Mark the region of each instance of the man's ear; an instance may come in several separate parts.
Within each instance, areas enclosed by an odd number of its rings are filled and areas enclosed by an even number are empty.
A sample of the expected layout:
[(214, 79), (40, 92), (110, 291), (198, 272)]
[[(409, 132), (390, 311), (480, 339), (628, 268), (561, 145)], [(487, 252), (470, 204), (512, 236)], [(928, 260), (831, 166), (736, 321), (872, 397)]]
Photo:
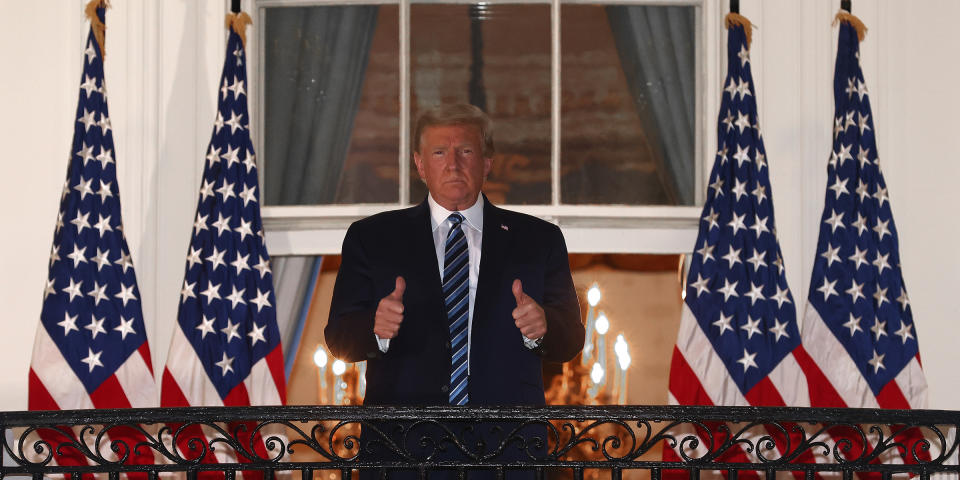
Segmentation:
[(492, 165), (493, 159), (492, 157), (484, 157), (483, 161), (484, 163), (484, 174), (483, 176), (485, 180), (487, 176), (488, 176), (492, 169)]
[(414, 152), (413, 156), (416, 168), (417, 168), (418, 174), (421, 179), (424, 179), (424, 172), (422, 164), (422, 159), (419, 152)]

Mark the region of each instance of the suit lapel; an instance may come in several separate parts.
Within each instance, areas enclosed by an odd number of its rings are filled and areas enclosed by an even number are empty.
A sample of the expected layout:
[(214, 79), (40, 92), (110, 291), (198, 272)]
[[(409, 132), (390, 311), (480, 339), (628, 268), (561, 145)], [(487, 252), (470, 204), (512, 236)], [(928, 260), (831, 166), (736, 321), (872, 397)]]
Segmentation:
[(488, 309), (492, 307), (497, 297), (497, 288), (502, 278), (502, 274), (512, 235), (507, 226), (503, 224), (500, 209), (492, 205), (484, 196), (483, 237), (481, 252), (481, 259), (477, 290), (474, 305), (473, 328), (484, 321)]

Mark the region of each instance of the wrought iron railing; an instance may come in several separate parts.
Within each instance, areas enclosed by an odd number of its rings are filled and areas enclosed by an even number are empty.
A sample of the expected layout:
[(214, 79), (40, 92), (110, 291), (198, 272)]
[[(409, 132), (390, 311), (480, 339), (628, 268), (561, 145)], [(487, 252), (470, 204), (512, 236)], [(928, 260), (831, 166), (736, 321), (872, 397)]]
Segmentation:
[(718, 475), (733, 479), (758, 474), (771, 479), (783, 471), (807, 478), (876, 472), (877, 478), (917, 475), (924, 479), (939, 473), (960, 479), (957, 461), (960, 412), (843, 409), (631, 406), (615, 407), (478, 408), (337, 407), (290, 407), (269, 407), (0, 412), (4, 460), (0, 477), (27, 475), (36, 478), (67, 473), (75, 480), (97, 473), (155, 479), (169, 472), (185, 472), (190, 479), (216, 472), (230, 480), (239, 472), (272, 478), (377, 478), (536, 478), (610, 478), (697, 478)]

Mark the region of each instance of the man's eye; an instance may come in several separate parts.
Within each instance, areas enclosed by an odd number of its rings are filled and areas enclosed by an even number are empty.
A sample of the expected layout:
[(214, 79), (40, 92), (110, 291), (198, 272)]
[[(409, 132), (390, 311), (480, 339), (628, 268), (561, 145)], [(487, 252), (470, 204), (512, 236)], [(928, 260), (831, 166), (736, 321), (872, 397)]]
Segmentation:
[(436, 150), (432, 153), (435, 155), (442, 155), (444, 152), (441, 150)]

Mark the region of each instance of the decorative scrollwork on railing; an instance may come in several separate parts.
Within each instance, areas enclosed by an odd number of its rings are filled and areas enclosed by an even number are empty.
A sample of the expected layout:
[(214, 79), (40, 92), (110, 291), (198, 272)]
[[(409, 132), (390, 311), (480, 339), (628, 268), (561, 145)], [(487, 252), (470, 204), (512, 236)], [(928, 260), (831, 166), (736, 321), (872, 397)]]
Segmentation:
[(847, 471), (960, 472), (957, 462), (960, 413), (954, 412), (781, 409), (726, 409), (719, 407), (626, 407), (617, 409), (560, 407), (529, 409), (410, 409), (383, 407), (333, 408), (266, 407), (241, 409), (208, 409), (122, 410), (87, 412), (0, 412), (5, 434), (1, 446), (9, 462), (0, 469), (0, 477), (17, 473), (69, 472), (182, 471), (210, 469), (208, 462), (215, 457), (219, 469), (331, 469), (415, 467), (498, 466), (552, 468), (613, 468), (811, 471)]

